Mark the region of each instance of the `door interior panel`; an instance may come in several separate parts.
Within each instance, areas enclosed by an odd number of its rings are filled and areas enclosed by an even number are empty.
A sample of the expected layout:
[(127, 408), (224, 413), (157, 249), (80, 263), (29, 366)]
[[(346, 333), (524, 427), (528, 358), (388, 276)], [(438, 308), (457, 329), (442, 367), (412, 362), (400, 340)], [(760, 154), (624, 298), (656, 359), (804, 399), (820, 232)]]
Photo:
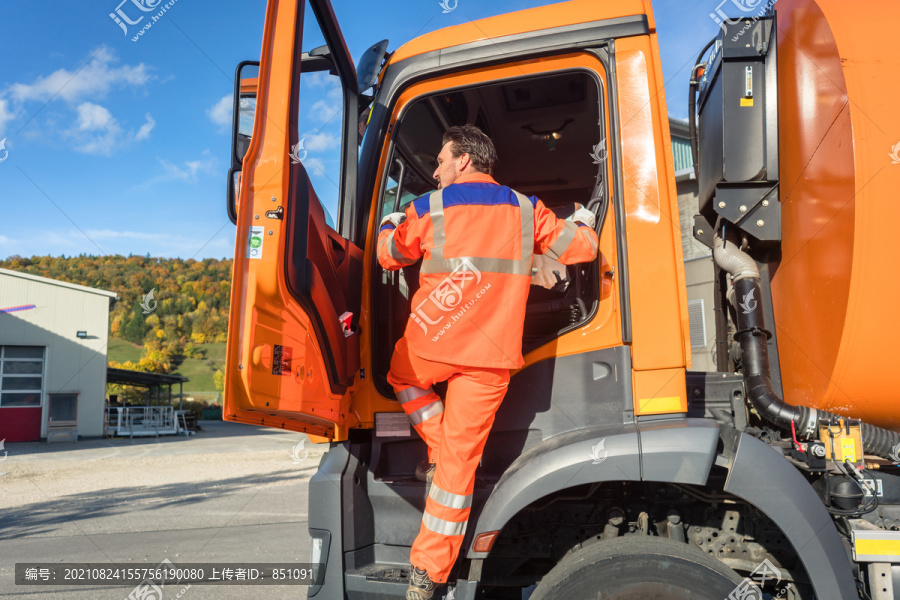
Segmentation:
[[(286, 276), (292, 294), (301, 305), (308, 301), (318, 318), (313, 320), (322, 331), (325, 351), (333, 370), (332, 382), (342, 386), (349, 386), (359, 368), (359, 336), (356, 330), (360, 305), (363, 258), (363, 251), (340, 235), (327, 225), (324, 210), (302, 164), (293, 164), (291, 197), (287, 214), (287, 226), (290, 232), (286, 265)], [(353, 335), (345, 336), (338, 317), (348, 311), (353, 313)]]

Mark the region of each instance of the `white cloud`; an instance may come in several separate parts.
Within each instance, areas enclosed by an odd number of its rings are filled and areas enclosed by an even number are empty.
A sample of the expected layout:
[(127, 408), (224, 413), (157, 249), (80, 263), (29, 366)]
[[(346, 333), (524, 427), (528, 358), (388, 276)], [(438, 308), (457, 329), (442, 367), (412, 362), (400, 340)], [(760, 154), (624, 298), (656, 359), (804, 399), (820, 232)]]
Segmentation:
[(314, 98), (318, 99), (310, 105), (309, 117), (320, 122), (327, 122), (339, 115), (343, 106), (343, 92), (338, 78), (325, 72), (316, 72), (301, 77), (301, 102), (309, 102)]
[(319, 71), (302, 75), (302, 85), (315, 88), (320, 87), (326, 87), (329, 85), (331, 77), (326, 71)]
[(158, 183), (177, 181), (191, 183), (197, 182), (200, 175), (215, 175), (219, 174), (216, 161), (208, 149), (203, 151), (198, 159), (187, 161), (177, 164), (165, 158), (159, 158), (158, 161), (164, 173), (135, 186), (134, 191), (146, 190)]
[(118, 126), (117, 122), (112, 116), (108, 109), (102, 106), (88, 102), (85, 102), (77, 107), (78, 117), (78, 129), (84, 131), (108, 130)]
[(105, 107), (85, 101), (76, 108), (78, 115), (76, 129), (68, 134), (76, 139), (75, 149), (80, 152), (90, 154), (111, 155), (113, 148), (120, 142), (123, 132), (118, 122)]
[(135, 136), (135, 141), (140, 141), (146, 139), (154, 128), (156, 123), (149, 112), (145, 115), (146, 121), (140, 128)]
[(8, 123), (16, 116), (15, 112), (11, 108), (8, 100), (0, 98), (0, 135), (4, 132)]
[(232, 95), (226, 95), (214, 105), (205, 112), (213, 123), (223, 128), (230, 126), (232, 122), (233, 104), (233, 99)]
[(142, 86), (152, 79), (147, 66), (142, 63), (135, 65), (115, 65), (118, 61), (113, 51), (104, 45), (92, 52), (86, 65), (74, 71), (62, 68), (46, 76), (39, 76), (31, 84), (15, 83), (8, 88), (9, 95), (15, 100), (21, 102), (32, 100), (37, 101), (47, 101), (55, 97), (59, 97), (68, 102), (76, 102), (87, 97), (94, 99), (103, 98), (112, 88)]
[(322, 123), (328, 122), (337, 117), (342, 110), (342, 103), (322, 99), (317, 101), (311, 106), (310, 117)]
[(322, 176), (326, 174), (325, 166), (322, 160), (318, 158), (312, 157), (302, 161), (302, 162), (307, 171), (311, 175), (317, 175)]
[(89, 102), (84, 102), (76, 107), (77, 119), (75, 127), (63, 133), (74, 140), (73, 148), (77, 151), (88, 154), (110, 156), (114, 150), (132, 141), (140, 141), (146, 139), (155, 126), (155, 121), (148, 112), (145, 116), (145, 122), (135, 134), (133, 130), (126, 132), (117, 120), (106, 107)]
[(3, 235), (0, 235), (0, 244), (12, 244), (16, 242), (16, 240), (11, 239)]
[(185, 161), (182, 168), (164, 159), (159, 159), (167, 175), (173, 179), (177, 179), (187, 181), (196, 181), (197, 174), (213, 174), (216, 172), (215, 167), (215, 160), (211, 155), (209, 150), (205, 150), (202, 154), (200, 159), (192, 161)]
[(309, 151), (314, 152), (319, 152), (337, 148), (340, 144), (340, 139), (334, 135), (329, 133), (323, 132), (304, 135), (304, 148)]

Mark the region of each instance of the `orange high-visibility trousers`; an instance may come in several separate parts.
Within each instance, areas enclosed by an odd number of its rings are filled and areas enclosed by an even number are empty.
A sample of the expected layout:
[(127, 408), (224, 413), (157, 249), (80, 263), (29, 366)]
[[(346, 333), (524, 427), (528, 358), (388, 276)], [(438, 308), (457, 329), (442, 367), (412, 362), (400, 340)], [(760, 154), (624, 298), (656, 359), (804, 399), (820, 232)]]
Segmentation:
[[(429, 448), (429, 459), (437, 465), (428, 496), (419, 533), (412, 546), (410, 562), (416, 567), (426, 570), (432, 582), (445, 583), (460, 551), (472, 503), (476, 471), (497, 410), (506, 392), (510, 378), (510, 371), (504, 368), (488, 369), (447, 364), (423, 359), (410, 352), (404, 336), (397, 343), (387, 379), (397, 392), (397, 396), (410, 420)], [(431, 388), (433, 383), (448, 380), (446, 406)]]

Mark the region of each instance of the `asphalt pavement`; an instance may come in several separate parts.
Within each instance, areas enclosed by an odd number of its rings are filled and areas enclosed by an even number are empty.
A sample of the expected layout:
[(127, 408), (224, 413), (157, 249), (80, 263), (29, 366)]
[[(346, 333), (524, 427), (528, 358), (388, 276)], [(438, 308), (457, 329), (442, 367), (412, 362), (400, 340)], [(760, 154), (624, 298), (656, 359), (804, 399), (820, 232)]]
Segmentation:
[(165, 586), (160, 597), (134, 592), (135, 585), (24, 586), (14, 584), (15, 563), (122, 563), (142, 567), (159, 565), (165, 558), (175, 564), (204, 562), (212, 568), (223, 563), (305, 563), (309, 556), (307, 525), (308, 480), (316, 470), (324, 448), (311, 444), (304, 434), (218, 421), (201, 421), (202, 431), (192, 437), (126, 438), (87, 440), (71, 443), (6, 443), (7, 457), (0, 462), (0, 598), (53, 600), (171, 600), (307, 598), (305, 586), (215, 585)]

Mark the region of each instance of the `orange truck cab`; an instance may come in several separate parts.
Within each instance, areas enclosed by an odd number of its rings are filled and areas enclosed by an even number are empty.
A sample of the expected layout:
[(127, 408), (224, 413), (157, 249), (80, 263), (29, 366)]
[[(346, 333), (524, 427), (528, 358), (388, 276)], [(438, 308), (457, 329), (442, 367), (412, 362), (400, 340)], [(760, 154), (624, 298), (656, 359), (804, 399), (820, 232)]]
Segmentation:
[[(582, 205), (595, 212), (600, 254), (592, 263), (558, 267), (556, 285), (530, 287), (522, 343), (525, 365), (514, 372), (479, 467), (468, 529), (447, 598), (531, 598), (754, 597), (755, 590), (792, 599), (900, 598), (900, 479), (895, 452), (898, 405), (886, 374), (875, 375), (865, 399), (851, 407), (814, 370), (816, 334), (794, 332), (800, 344), (781, 333), (792, 319), (807, 319), (796, 289), (828, 293), (822, 262), (802, 255), (789, 278), (778, 273), (784, 247), (801, 252), (809, 214), (825, 215), (797, 168), (804, 161), (820, 169), (828, 158), (843, 157), (841, 168), (865, 170), (868, 155), (854, 154), (853, 128), (865, 118), (849, 109), (831, 155), (818, 154), (815, 125), (842, 109), (807, 114), (806, 84), (817, 77), (804, 50), (812, 46), (832, 77), (846, 73), (845, 97), (864, 85), (836, 47), (871, 63), (871, 50), (843, 44), (852, 34), (843, 21), (862, 19), (825, 0), (784, 0), (749, 19), (727, 19), (693, 71), (691, 121), (701, 198), (694, 236), (713, 248), (716, 260), (718, 373), (693, 372), (680, 221), (656, 24), (649, 0), (573, 0), (468, 23), (424, 35), (387, 54), (387, 41), (373, 45), (354, 66), (329, 0), (269, 0), (260, 61), (240, 63), (237, 72), (228, 213), (237, 226), (226, 367), (224, 419), (302, 432), (329, 448), (309, 486), (310, 561), (318, 566), (308, 597), (330, 600), (404, 597), (410, 548), (418, 529), (428, 489), (413, 474), (426, 453), (386, 380), (393, 347), (411, 317), (410, 300), (418, 282), (418, 264), (388, 273), (377, 264), (378, 222), (437, 188), (431, 176), (443, 133), (450, 126), (474, 122), (494, 140), (500, 160), (493, 177), (523, 194), (535, 196), (562, 218)], [(338, 214), (332, 223), (311, 180), (297, 124), (303, 83), (318, 73), (339, 78), (342, 104)], [(327, 45), (304, 52), (303, 30), (317, 21)], [(825, 328), (829, 352), (842, 353), (840, 322)], [(780, 122), (804, 143), (800, 150), (778, 133)], [(845, 241), (834, 242), (851, 255), (864, 250)], [(861, 268), (855, 274), (861, 285), (876, 285)], [(824, 309), (820, 298), (807, 302), (814, 315)]]

